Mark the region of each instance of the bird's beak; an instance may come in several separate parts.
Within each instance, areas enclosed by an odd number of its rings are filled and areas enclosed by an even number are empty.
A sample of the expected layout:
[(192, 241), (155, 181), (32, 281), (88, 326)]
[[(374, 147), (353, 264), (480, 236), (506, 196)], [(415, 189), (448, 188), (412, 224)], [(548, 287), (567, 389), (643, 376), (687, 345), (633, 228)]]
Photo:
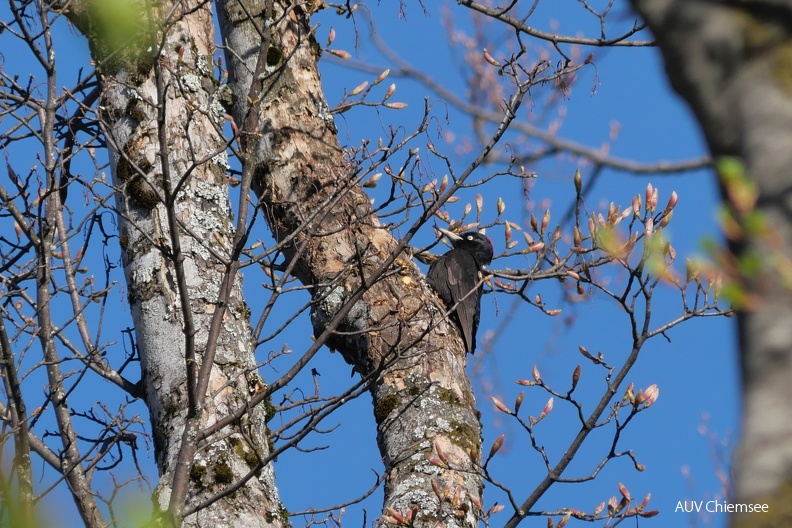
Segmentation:
[(435, 226), (435, 229), (440, 232), (447, 237), (452, 241), (457, 241), (462, 239), (462, 237), (457, 234), (443, 228)]

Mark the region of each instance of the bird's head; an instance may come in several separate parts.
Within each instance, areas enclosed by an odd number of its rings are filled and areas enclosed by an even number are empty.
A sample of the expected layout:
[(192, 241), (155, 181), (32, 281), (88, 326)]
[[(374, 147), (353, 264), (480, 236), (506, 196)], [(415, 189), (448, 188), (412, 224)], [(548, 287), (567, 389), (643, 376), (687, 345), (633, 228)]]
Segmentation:
[(485, 234), (475, 231), (470, 231), (459, 234), (438, 227), (437, 229), (451, 240), (452, 244), (455, 249), (462, 249), (472, 254), (480, 266), (486, 266), (490, 264), (493, 258), (494, 252), (494, 248), (491, 240)]

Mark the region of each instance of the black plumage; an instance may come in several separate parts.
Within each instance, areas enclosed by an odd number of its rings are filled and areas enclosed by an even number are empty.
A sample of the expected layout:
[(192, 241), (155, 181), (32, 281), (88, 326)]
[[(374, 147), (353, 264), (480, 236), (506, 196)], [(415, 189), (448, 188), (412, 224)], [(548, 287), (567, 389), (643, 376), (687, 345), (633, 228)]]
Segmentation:
[(473, 355), (476, 345), (475, 339), (480, 317), (480, 303), (483, 286), (479, 285), (481, 268), (491, 263), (493, 256), (493, 244), (484, 234), (472, 231), (459, 235), (444, 229), (437, 228), (451, 240), (453, 248), (432, 263), (427, 276), (428, 281), (448, 309), (453, 309), (450, 314), (452, 319), (460, 331), (467, 350)]

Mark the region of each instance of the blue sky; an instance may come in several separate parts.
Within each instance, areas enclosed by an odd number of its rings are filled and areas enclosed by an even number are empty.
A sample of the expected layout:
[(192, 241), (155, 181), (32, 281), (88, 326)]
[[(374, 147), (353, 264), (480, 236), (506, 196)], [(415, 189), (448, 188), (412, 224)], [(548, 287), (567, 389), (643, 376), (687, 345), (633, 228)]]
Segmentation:
[[(557, 485), (538, 505), (549, 510), (565, 506), (589, 511), (618, 492), (616, 484), (622, 481), (639, 500), (651, 492), (650, 508), (660, 509), (663, 515), (645, 525), (726, 526), (726, 517), (674, 513), (678, 501), (718, 498), (722, 490), (718, 472), (728, 471), (729, 454), (736, 442), (738, 411), (735, 329), (731, 318), (688, 321), (668, 333), (669, 342), (659, 337), (648, 344), (628, 380), (643, 388), (655, 382), (662, 392), (658, 402), (628, 427), (620, 446), (631, 449), (647, 470), (638, 474), (624, 458), (611, 464), (593, 483)], [(493, 463), (498, 480), (512, 487), (521, 501), (542, 477), (542, 468), (524, 433), (489, 403), (494, 395), (510, 406), (521, 389), (513, 380), (530, 377), (535, 363), (548, 383), (567, 388), (574, 365), (583, 363), (589, 398), (583, 405), (593, 406), (594, 388), (602, 386), (602, 377), (576, 352), (579, 344), (616, 362), (628, 353), (627, 321), (623, 313), (600, 294), (583, 303), (565, 307), (562, 315), (552, 318), (525, 306), (499, 336), (495, 348), (472, 359), (470, 369), (483, 415), (485, 453), (498, 434), (507, 434), (506, 446)], [(609, 150), (614, 156), (641, 162), (676, 161), (699, 158), (707, 153), (700, 134), (687, 108), (668, 86), (656, 48), (584, 49), (581, 56), (594, 53), (596, 69), (584, 69), (575, 88), (553, 113), (565, 115), (558, 136), (596, 148), (608, 141), (611, 128), (617, 123), (621, 130)], [(719, 237), (715, 222), (716, 188), (711, 174), (704, 170), (678, 175), (633, 175), (606, 169), (587, 200), (590, 212), (600, 210), (611, 201), (624, 207), (650, 183), (660, 189), (660, 205), (676, 190), (680, 199), (667, 233), (678, 253), (676, 269), (684, 273), (684, 259), (703, 256), (702, 241)], [(425, 16), (417, 6), (409, 3), (403, 20), (393, 5), (370, 6), (380, 36), (402, 58), (453, 90), (464, 90), (458, 83), (465, 66), (457, 51), (449, 50), (438, 9)], [(559, 217), (570, 196), (575, 164), (562, 157), (529, 168), (538, 174), (527, 201), (518, 182), (498, 179), (465, 195), (448, 209), (454, 217), (477, 191), (483, 194), (491, 217), (497, 196), (506, 200), (508, 219), (520, 223), (522, 207), (542, 212), (547, 203)], [(362, 451), (374, 431), (367, 400), (357, 402), (359, 419), (350, 425), (341, 417), (338, 435), (351, 434), (350, 440), (338, 442), (326, 452), (328, 459), (344, 460), (343, 468), (331, 464), (326, 477), (333, 480), (349, 474), (353, 489), (361, 491), (371, 482), (369, 469), (381, 468), (376, 453), (362, 461)], [(394, 119), (408, 127), (420, 117), (424, 96), (438, 97), (419, 84), (396, 78), (397, 90), (392, 100), (408, 102), (408, 109), (396, 112), (362, 110), (345, 114), (339, 125), (343, 142), (375, 137)], [(573, 1), (545, 3), (547, 9), (531, 18), (539, 29), (597, 37), (599, 25)], [(553, 412), (537, 430), (540, 442), (557, 460), (576, 431), (570, 424), (571, 412), (558, 402)], [(353, 53), (352, 60), (393, 67), (367, 45), (366, 31), (360, 30), (357, 49), (350, 28), (332, 16), (322, 16), (319, 36), (334, 25), (337, 36), (333, 46)], [(305, 482), (317, 483), (308, 493), (296, 492), (297, 501), (307, 504), (323, 493), (338, 501), (348, 490), (328, 489), (314, 471), (321, 464), (306, 466), (301, 454), (283, 456), (278, 465), (279, 474), (303, 467)], [(339, 67), (333, 62), (322, 69), (329, 102), (340, 99), (339, 83), (348, 90), (376, 76)], [(498, 328), (513, 302), (507, 295), (484, 296), (479, 337)], [(583, 476), (601, 456), (605, 438), (594, 438), (570, 468), (569, 478)], [(657, 324), (679, 312), (678, 293), (661, 287), (654, 305)], [(522, 414), (539, 414), (548, 396), (543, 392), (527, 390)], [(560, 302), (558, 282), (532, 284), (529, 291)], [(466, 119), (451, 110), (451, 125), (459, 140), (468, 134)], [(463, 9), (446, 2), (462, 30), (471, 28)], [(616, 11), (625, 4), (617, 1), (613, 18), (624, 27), (632, 27), (633, 17)], [(490, 487), (484, 494), (488, 505), (504, 498)], [(502, 232), (494, 231), (496, 252), (503, 248)], [(368, 507), (369, 519), (379, 502)], [(490, 169), (484, 168), (474, 175), (483, 176)], [(506, 42), (505, 31), (494, 29)]]
[[(674, 513), (677, 501), (716, 498), (720, 491), (718, 455), (729, 453), (736, 441), (738, 410), (735, 331), (732, 319), (719, 318), (687, 322), (649, 343), (629, 378), (640, 389), (656, 382), (662, 391), (656, 405), (637, 417), (623, 436), (620, 449), (631, 449), (647, 470), (637, 473), (626, 458), (612, 462), (593, 483), (556, 485), (538, 505), (550, 510), (565, 506), (588, 511), (617, 493), (617, 482), (623, 482), (638, 500), (651, 491), (650, 507), (662, 510), (661, 517), (643, 522), (648, 526), (726, 526), (725, 517), (700, 518), (692, 514)], [(500, 434), (506, 434), (505, 446), (490, 466), (496, 479), (513, 488), (518, 501), (525, 498), (541, 478), (543, 469), (525, 434), (511, 420), (495, 410), (489, 398), (494, 395), (511, 407), (519, 390), (527, 390), (522, 415), (539, 414), (548, 396), (539, 390), (520, 387), (513, 380), (530, 377), (534, 363), (546, 381), (559, 389), (568, 386), (575, 365), (584, 364), (579, 390), (584, 407), (591, 409), (603, 384), (602, 375), (578, 353), (578, 344), (616, 364), (629, 352), (625, 315), (601, 294), (573, 305), (563, 304), (561, 284), (548, 281), (530, 285), (530, 295), (540, 294), (548, 305), (564, 309), (561, 315), (552, 318), (529, 306), (521, 305), (490, 351), (482, 348), (469, 367), (482, 414), (485, 453)], [(551, 110), (545, 124), (563, 116), (558, 136), (598, 148), (617, 124), (621, 131), (609, 147), (613, 156), (644, 162), (696, 159), (706, 154), (701, 136), (686, 107), (668, 88), (656, 48), (582, 49), (583, 56), (594, 52), (594, 66), (582, 70), (575, 88)], [(332, 505), (366, 492), (381, 471), (369, 396), (365, 394), (333, 416), (326, 426), (333, 432), (308, 438), (304, 447), (329, 447), (309, 453), (290, 451), (281, 456), (275, 467), (283, 501), (289, 510)], [(684, 273), (684, 259), (702, 254), (702, 240), (719, 236), (714, 220), (716, 192), (712, 175), (704, 170), (686, 174), (637, 176), (606, 169), (587, 198), (588, 211), (598, 212), (611, 201), (624, 207), (650, 183), (660, 189), (660, 205), (676, 190), (680, 199), (667, 233), (678, 253), (676, 269)], [(381, 37), (404, 59), (453, 90), (465, 91), (459, 82), (467, 70), (458, 50), (449, 49), (440, 11), (432, 5), (426, 15), (415, 2), (408, 2), (403, 18), (394, 3), (369, 5)], [(481, 187), (460, 192), (460, 201), (447, 207), (453, 218), (479, 193), (485, 197), (484, 220), (493, 220), (496, 199), (502, 197), (507, 207), (506, 218), (521, 225), (530, 211), (540, 215), (546, 206), (553, 210), (553, 227), (572, 197), (575, 161), (563, 155), (526, 168), (537, 173), (527, 196), (518, 180), (496, 179)], [(365, 137), (375, 142), (393, 123), (412, 130), (421, 116), (424, 97), (430, 97), (445, 132), (454, 132), (454, 142), (445, 143), (435, 134), (431, 140), (452, 153), (471, 135), (469, 118), (450, 108), (445, 122), (445, 104), (418, 82), (392, 77), (376, 88), (381, 95), (392, 81), (398, 85), (392, 100), (408, 103), (406, 110), (355, 109), (336, 118), (341, 144), (356, 145)], [(323, 45), (331, 25), (338, 35), (332, 47), (349, 51), (355, 60), (387, 68), (393, 66), (368, 46), (367, 30), (359, 18), (357, 36), (351, 22), (324, 11), (316, 19), (318, 40)], [(598, 23), (573, 0), (545, 2), (531, 19), (540, 29), (598, 37)], [(571, 410), (558, 400), (552, 413), (536, 427), (538, 440), (553, 460), (561, 456), (575, 430)], [(333, 106), (346, 91), (376, 76), (326, 60), (321, 62), (327, 101)], [(340, 391), (351, 383), (350, 370), (338, 354), (323, 352), (313, 360), (324, 392)], [(483, 300), (479, 342), (502, 325), (514, 300), (503, 293), (487, 295)], [(260, 360), (285, 345), (297, 355), (310, 344), (307, 318), (302, 318), (279, 338), (256, 352)], [(569, 468), (569, 477), (586, 475), (601, 457), (608, 437), (595, 435)], [(655, 302), (656, 325), (678, 314), (678, 293), (661, 287)], [(344, 521), (359, 526), (365, 508), (370, 523), (381, 506), (381, 491), (361, 505), (348, 507)], [(61, 34), (72, 54), (60, 54), (68, 66), (86, 60), (85, 46), (72, 30)], [(263, 279), (250, 270), (245, 282), (254, 315)], [(493, 55), (505, 49), (512, 34), (492, 26)], [(472, 28), (464, 9), (444, 2), (463, 32)], [(618, 1), (612, 19), (622, 28), (632, 26), (633, 19)], [(313, 381), (308, 374), (297, 379), (291, 389), (313, 391)], [(22, 171), (31, 163), (24, 153), (12, 152), (11, 157)], [(487, 507), (504, 498), (489, 486), (484, 493)], [(489, 231), (498, 252), (503, 249), (503, 232), (497, 228)], [(542, 115), (544, 94), (537, 89), (532, 113)], [(434, 235), (427, 225), (415, 245), (431, 242)], [(138, 454), (153, 477), (152, 452)], [(472, 156), (463, 152), (452, 159), (459, 170)], [(7, 67), (23, 68), (14, 54), (5, 52)], [(494, 262), (493, 267), (527, 265), (516, 259)], [(265, 379), (276, 378), (275, 365), (261, 370)], [(472, 178), (482, 178), (496, 169), (483, 166)], [(120, 301), (115, 305), (121, 321), (129, 315)], [(292, 305), (283, 305), (277, 314), (286, 319)], [(94, 381), (88, 393), (104, 390), (101, 382)], [(414, 144), (426, 154), (425, 137)], [(62, 496), (45, 503), (55, 508)], [(505, 142), (524, 141), (512, 135)], [(146, 490), (129, 490), (130, 497)], [(494, 525), (507, 518), (504, 511)], [(442, 166), (432, 165), (442, 177)]]

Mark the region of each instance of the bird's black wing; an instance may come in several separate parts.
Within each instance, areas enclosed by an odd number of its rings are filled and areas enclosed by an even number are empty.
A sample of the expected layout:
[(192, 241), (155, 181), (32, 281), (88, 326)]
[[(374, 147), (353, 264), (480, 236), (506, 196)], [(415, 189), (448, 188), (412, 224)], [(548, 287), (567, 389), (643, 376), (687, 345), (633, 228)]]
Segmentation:
[(445, 264), (448, 274), (448, 286), (452, 302), (451, 306), (456, 305), (456, 314), (466, 348), (471, 354), (475, 352), (475, 340), (478, 323), (478, 313), (481, 294), (478, 286), (478, 265), (474, 258), (469, 252), (462, 250), (453, 250), (446, 255)]

